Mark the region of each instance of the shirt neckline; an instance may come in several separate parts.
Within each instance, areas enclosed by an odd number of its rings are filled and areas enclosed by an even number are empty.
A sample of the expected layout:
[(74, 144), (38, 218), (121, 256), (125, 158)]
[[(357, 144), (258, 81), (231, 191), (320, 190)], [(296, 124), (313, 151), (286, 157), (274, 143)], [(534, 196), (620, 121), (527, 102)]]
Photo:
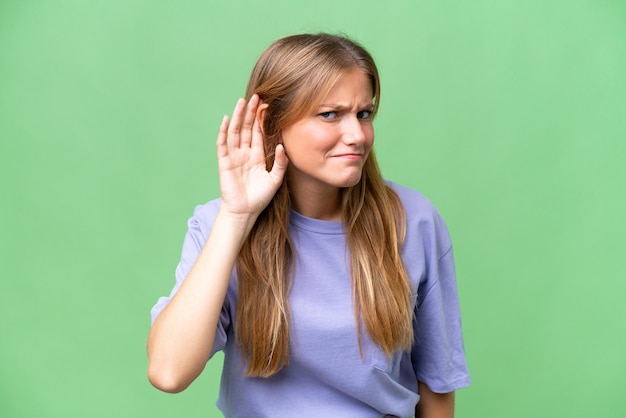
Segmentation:
[(340, 221), (326, 221), (307, 217), (291, 209), (290, 214), (290, 224), (300, 229), (308, 230), (308, 231), (325, 234), (344, 234), (344, 224)]

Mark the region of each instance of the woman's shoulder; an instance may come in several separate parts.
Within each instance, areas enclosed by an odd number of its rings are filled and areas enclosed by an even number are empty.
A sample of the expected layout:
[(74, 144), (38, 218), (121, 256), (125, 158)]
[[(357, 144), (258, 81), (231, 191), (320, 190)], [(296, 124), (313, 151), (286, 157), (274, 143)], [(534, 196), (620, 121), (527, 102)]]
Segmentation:
[(407, 223), (407, 237), (420, 237), (427, 242), (436, 243), (441, 251), (446, 251), (451, 245), (448, 229), (446, 223), (433, 203), (424, 195), (419, 191), (388, 181), (387, 183), (399, 196), (405, 211)]
[(217, 198), (203, 204), (197, 205), (194, 209), (193, 214), (188, 221), (188, 226), (191, 228), (196, 228), (207, 231), (211, 229), (220, 207), (221, 199)]
[(405, 209), (407, 216), (412, 215), (417, 215), (419, 214), (429, 216), (439, 216), (437, 209), (429, 199), (422, 193), (416, 190), (391, 181), (385, 181), (396, 193), (399, 197)]

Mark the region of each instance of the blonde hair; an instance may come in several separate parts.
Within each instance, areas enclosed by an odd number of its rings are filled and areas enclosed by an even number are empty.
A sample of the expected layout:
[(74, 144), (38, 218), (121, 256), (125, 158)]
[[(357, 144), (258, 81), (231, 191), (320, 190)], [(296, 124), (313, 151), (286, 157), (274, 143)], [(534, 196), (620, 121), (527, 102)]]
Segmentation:
[[(383, 180), (372, 151), (364, 165), (360, 183), (342, 190), (342, 211), (351, 263), (352, 294), (359, 345), (361, 349), (362, 322), (371, 339), (389, 356), (396, 350), (409, 350), (413, 342), (412, 313), (410, 300), (411, 288), (400, 254), (400, 249), (404, 239), (406, 222), (404, 209), (398, 196)], [(288, 229), (291, 204), (287, 181), (283, 182), (273, 199), (260, 215), (241, 249), (237, 262), (238, 292), (235, 333), (248, 364), (247, 374), (251, 376), (268, 377), (285, 367), (289, 361), (290, 308), (288, 298), (294, 272), (294, 250)], [(275, 149), (285, 128), (313, 112), (345, 73), (355, 68), (362, 70), (371, 80), (375, 115), (378, 108), (380, 92), (378, 71), (370, 54), (358, 44), (344, 37), (325, 34), (304, 34), (282, 38), (270, 45), (259, 58), (251, 74), (246, 94), (247, 100), (255, 93), (268, 105), (263, 122), (267, 169), (273, 164)]]

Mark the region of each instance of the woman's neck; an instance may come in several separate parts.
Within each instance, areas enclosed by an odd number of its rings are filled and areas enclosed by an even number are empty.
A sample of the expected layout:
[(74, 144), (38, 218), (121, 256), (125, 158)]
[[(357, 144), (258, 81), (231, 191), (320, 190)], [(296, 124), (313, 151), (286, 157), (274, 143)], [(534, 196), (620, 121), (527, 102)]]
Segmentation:
[(342, 221), (342, 214), (340, 197), (341, 193), (339, 188), (330, 186), (326, 187), (307, 187), (302, 184), (297, 187), (290, 187), (290, 196), (293, 209), (302, 215), (311, 218), (329, 221)]

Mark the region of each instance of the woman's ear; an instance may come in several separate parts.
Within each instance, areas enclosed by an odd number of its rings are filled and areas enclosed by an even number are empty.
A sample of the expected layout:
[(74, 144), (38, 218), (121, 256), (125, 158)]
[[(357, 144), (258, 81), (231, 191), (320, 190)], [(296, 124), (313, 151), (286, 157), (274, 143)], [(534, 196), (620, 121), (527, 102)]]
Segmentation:
[(268, 104), (266, 103), (260, 102), (260, 104), (258, 105), (256, 114), (257, 122), (263, 134), (265, 134), (264, 129), (264, 120), (266, 112), (267, 107), (268, 109)]

